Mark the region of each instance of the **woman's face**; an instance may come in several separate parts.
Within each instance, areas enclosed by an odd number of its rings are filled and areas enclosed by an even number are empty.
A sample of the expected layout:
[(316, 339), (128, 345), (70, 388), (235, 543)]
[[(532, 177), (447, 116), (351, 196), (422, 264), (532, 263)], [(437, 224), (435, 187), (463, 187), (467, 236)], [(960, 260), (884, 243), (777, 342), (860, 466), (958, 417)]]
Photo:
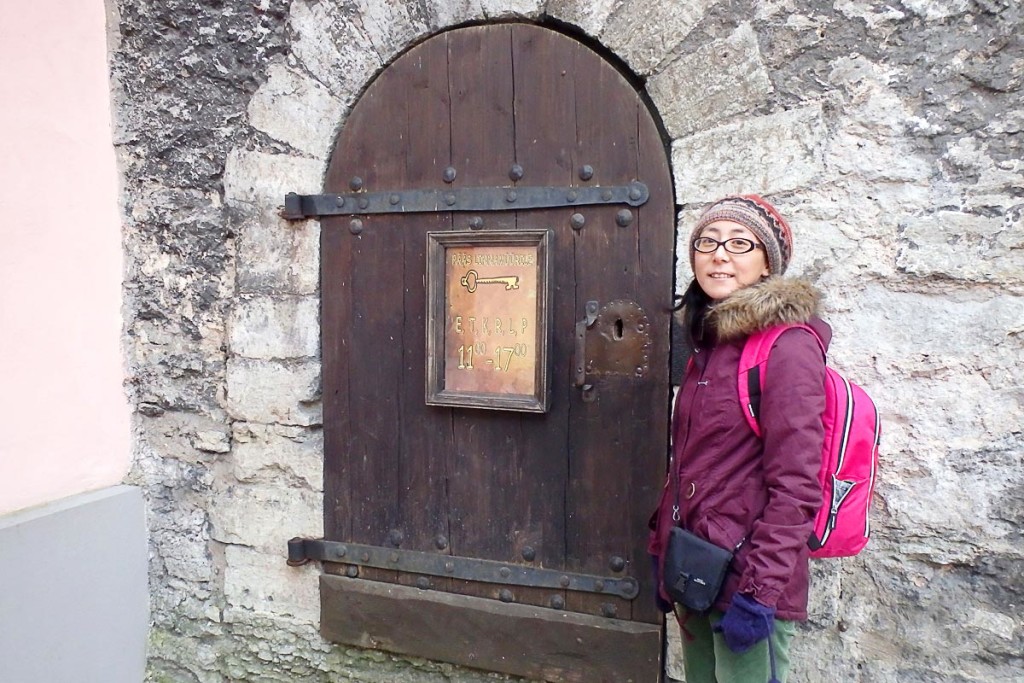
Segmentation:
[(769, 275), (766, 254), (760, 242), (749, 229), (738, 223), (723, 220), (711, 223), (703, 229), (699, 237), (711, 238), (720, 242), (735, 238), (747, 239), (758, 246), (753, 250), (743, 254), (730, 253), (723, 245), (719, 245), (710, 253), (694, 251), (694, 267), (696, 280), (703, 291), (713, 300), (723, 299), (739, 289), (755, 283)]

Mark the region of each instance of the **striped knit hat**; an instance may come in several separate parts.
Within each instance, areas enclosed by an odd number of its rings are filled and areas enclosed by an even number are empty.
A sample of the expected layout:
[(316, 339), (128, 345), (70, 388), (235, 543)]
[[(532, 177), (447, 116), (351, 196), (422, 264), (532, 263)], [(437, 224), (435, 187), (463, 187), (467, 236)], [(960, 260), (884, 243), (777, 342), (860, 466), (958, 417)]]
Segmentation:
[(690, 242), (690, 263), (694, 267), (694, 255), (693, 242), (707, 225), (716, 221), (725, 220), (735, 222), (748, 228), (764, 246), (770, 273), (774, 275), (783, 275), (792, 257), (793, 243), (791, 229), (774, 207), (758, 195), (738, 195), (724, 198), (711, 205), (700, 217), (691, 235)]

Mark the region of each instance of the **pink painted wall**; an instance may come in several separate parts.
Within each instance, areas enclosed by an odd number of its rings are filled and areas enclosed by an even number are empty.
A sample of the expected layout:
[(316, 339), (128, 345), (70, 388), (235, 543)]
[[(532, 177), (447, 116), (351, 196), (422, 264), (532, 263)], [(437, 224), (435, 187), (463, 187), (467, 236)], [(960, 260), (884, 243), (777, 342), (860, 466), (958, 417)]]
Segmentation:
[(0, 0), (0, 353), (0, 514), (118, 483), (124, 478), (130, 464), (129, 413), (122, 385), (120, 291), (122, 275), (121, 239), (116, 165), (111, 136), (105, 9), (103, 1), (71, 2), (64, 0)]

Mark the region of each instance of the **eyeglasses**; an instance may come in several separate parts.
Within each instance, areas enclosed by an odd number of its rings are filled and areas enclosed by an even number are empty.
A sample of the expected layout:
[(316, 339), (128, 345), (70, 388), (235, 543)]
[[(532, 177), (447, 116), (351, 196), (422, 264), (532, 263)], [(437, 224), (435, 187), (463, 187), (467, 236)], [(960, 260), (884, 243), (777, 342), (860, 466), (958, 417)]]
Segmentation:
[(692, 245), (695, 250), (702, 253), (714, 253), (720, 246), (724, 246), (727, 252), (734, 254), (744, 254), (760, 248), (763, 249), (763, 245), (746, 238), (731, 238), (723, 241), (719, 241), (710, 237), (705, 236), (694, 239)]

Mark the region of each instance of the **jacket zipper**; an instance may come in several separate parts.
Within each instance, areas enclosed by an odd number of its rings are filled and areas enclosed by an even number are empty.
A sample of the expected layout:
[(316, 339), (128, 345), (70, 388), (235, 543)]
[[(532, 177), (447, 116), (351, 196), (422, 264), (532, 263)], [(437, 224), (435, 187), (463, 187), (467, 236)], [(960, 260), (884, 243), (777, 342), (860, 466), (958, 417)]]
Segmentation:
[[(679, 449), (674, 449), (678, 454), (682, 454), (689, 439), (694, 411), (692, 407), (701, 386), (708, 386), (709, 381), (703, 379), (708, 364), (709, 358), (700, 369), (700, 375), (691, 396), (691, 408), (688, 412), (686, 427), (686, 437), (681, 445)], [(673, 522), (677, 523), (681, 520), (680, 507), (681, 475), (681, 462), (674, 462), (678, 459), (675, 453), (673, 455), (673, 471), (675, 478), (675, 501), (672, 511), (672, 516)], [(686, 396), (680, 396), (679, 401), (683, 400)], [(697, 363), (693, 362), (696, 368)], [(698, 349), (695, 353), (699, 353)]]

